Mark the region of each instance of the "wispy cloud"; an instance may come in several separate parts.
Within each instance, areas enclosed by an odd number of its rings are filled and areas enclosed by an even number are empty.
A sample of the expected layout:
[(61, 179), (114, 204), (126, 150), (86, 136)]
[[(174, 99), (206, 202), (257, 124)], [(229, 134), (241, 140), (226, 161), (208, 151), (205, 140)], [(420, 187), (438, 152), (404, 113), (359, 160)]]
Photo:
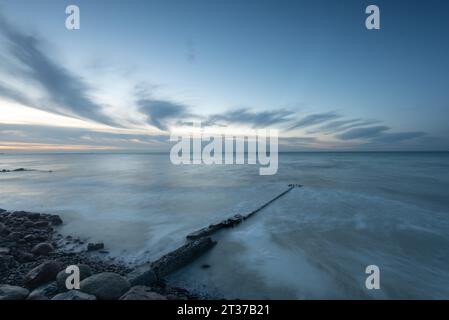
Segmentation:
[(340, 118), (341, 116), (335, 112), (326, 112), (328, 113), (324, 113), (312, 114), (305, 117), (293, 124), (288, 130), (292, 130), (311, 126), (316, 125), (335, 119)]
[(427, 134), (424, 132), (399, 132), (395, 133), (384, 133), (381, 135), (375, 138), (374, 140), (378, 142), (391, 143), (395, 143), (422, 137), (423, 137)]
[(388, 144), (396, 143), (417, 138), (423, 137), (427, 134), (424, 132), (413, 131), (407, 132), (387, 132), (391, 129), (386, 126), (371, 126), (373, 127), (355, 128), (336, 136), (343, 140), (351, 140), (358, 139), (367, 140), (368, 142)]
[(333, 121), (308, 131), (310, 133), (316, 133), (333, 134), (345, 131), (353, 128), (366, 126), (378, 123), (381, 121), (373, 120), (365, 120), (358, 118), (354, 119), (350, 119)]
[(156, 127), (161, 130), (168, 130), (168, 125), (171, 121), (175, 121), (189, 115), (188, 108), (184, 105), (164, 100), (145, 99), (137, 100), (137, 104), (140, 112), (144, 113), (147, 117), (148, 124)]
[(27, 106), (34, 107), (35, 107), (35, 104), (26, 95), (19, 91), (9, 87), (0, 83), (0, 97), (2, 97), (8, 100), (14, 101)]
[(224, 125), (233, 124), (248, 125), (254, 127), (264, 127), (271, 126), (277, 124), (282, 124), (292, 120), (292, 118), (295, 114), (294, 112), (287, 110), (283, 109), (270, 111), (266, 111), (254, 112), (249, 109), (245, 108), (229, 111), (219, 114), (210, 115), (204, 125)]
[(381, 133), (390, 129), (389, 127), (385, 126), (373, 126), (371, 127), (355, 128), (338, 135), (336, 136), (339, 138), (343, 140), (364, 139), (369, 138), (373, 138), (381, 135)]
[(9, 23), (0, 15), (0, 36), (2, 36), (3, 43), (1, 47), (7, 51), (2, 53), (8, 56), (14, 64), (8, 66), (9, 70), (3, 70), (22, 78), (23, 81), (32, 81), (40, 86), (45, 92), (49, 101), (40, 105), (34, 103), (30, 103), (27, 92), (24, 92), (10, 88), (0, 87), (0, 95), (6, 98), (51, 112), (94, 121), (104, 124), (115, 126), (118, 125), (114, 120), (103, 112), (103, 107), (92, 100), (88, 95), (92, 89), (80, 78), (59, 64), (46, 53), (50, 51), (39, 38), (33, 35), (22, 32)]

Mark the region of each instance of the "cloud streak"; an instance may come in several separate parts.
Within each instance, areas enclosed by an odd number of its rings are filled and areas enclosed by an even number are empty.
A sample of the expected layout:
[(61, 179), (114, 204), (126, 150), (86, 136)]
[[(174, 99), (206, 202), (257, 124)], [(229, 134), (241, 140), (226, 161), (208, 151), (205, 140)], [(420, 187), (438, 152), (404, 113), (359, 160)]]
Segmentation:
[(388, 144), (397, 143), (412, 139), (424, 137), (427, 134), (424, 132), (415, 131), (405, 132), (386, 132), (391, 129), (386, 126), (373, 126), (371, 127), (355, 128), (336, 136), (342, 140), (353, 140), (357, 139), (368, 140), (372, 142)]
[(342, 132), (353, 128), (366, 126), (378, 123), (381, 121), (373, 120), (365, 120), (358, 118), (354, 119), (340, 120), (330, 122), (324, 125), (312, 130), (307, 131), (310, 133), (319, 133), (321, 132), (325, 134), (332, 134)]
[(220, 114), (216, 114), (209, 116), (205, 124), (209, 126), (214, 125), (221, 125), (238, 124), (249, 125), (256, 128), (259, 127), (264, 127), (271, 126), (277, 124), (282, 124), (292, 120), (292, 118), (295, 114), (294, 112), (282, 109), (278, 110), (268, 111), (254, 112), (249, 109), (245, 108), (234, 110), (226, 112)]
[(164, 100), (145, 99), (137, 100), (137, 104), (140, 112), (144, 113), (147, 117), (147, 122), (151, 125), (156, 127), (161, 130), (167, 130), (170, 122), (181, 118), (189, 116), (188, 108), (184, 105)]
[(340, 115), (334, 112), (328, 112), (326, 113), (322, 113), (309, 115), (305, 117), (298, 121), (289, 128), (287, 129), (290, 131), (296, 129), (312, 126), (326, 122), (335, 119), (342, 117)]
[(16, 63), (7, 67), (16, 75), (20, 75), (24, 81), (32, 80), (40, 86), (45, 92), (48, 97), (50, 103), (46, 103), (41, 105), (31, 104), (29, 99), (27, 93), (18, 91), (4, 87), (0, 87), (0, 94), (6, 98), (21, 103), (25, 103), (29, 106), (64, 115), (97, 122), (108, 125), (117, 126), (117, 123), (110, 117), (103, 112), (103, 107), (92, 100), (89, 96), (91, 89), (81, 78), (73, 74), (68, 70), (51, 59), (46, 52), (50, 49), (45, 49), (42, 41), (35, 36), (24, 33), (16, 29), (11, 25), (0, 15), (0, 34), (3, 38), (4, 44), (1, 46), (6, 49), (5, 53)]
[(390, 129), (389, 127), (385, 126), (373, 126), (371, 127), (355, 128), (338, 135), (336, 136), (339, 138), (343, 140), (363, 139), (372, 138), (379, 136), (383, 132)]

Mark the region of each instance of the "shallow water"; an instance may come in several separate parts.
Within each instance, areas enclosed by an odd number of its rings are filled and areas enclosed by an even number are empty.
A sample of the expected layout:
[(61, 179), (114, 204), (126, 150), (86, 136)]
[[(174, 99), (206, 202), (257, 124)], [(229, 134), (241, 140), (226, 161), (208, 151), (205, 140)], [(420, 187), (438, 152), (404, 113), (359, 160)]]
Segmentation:
[[(0, 208), (61, 214), (65, 222), (62, 233), (80, 235), (93, 241), (104, 241), (111, 253), (133, 263), (152, 260), (182, 244), (187, 233), (236, 213), (246, 213), (284, 190), (289, 183), (302, 183), (304, 188), (295, 189), (240, 226), (217, 235), (218, 245), (205, 256), (172, 276), (170, 282), (218, 297), (307, 299), (312, 298), (449, 298), (449, 153), (295, 153), (281, 154), (278, 174), (271, 176), (258, 176), (258, 166), (172, 166), (168, 154), (64, 154), (0, 155), (0, 169), (25, 168), (54, 171), (50, 173), (39, 171), (0, 174)], [(365, 267), (372, 264), (379, 266), (381, 273), (381, 290), (366, 290), (365, 285)], [(211, 266), (206, 269), (200, 268), (204, 263)]]

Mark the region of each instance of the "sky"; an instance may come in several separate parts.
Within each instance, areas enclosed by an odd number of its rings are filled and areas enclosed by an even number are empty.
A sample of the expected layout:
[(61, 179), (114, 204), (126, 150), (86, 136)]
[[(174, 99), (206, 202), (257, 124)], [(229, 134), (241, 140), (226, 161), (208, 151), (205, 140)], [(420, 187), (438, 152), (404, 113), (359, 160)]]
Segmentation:
[[(201, 121), (204, 127), (226, 128), (237, 133), (244, 129), (279, 129), (281, 151), (449, 151), (449, 1), (379, 1), (219, 0), (132, 0), (128, 1), (108, 0), (87, 1), (83, 0), (0, 0), (0, 151), (79, 151), (112, 150), (165, 151), (169, 146), (169, 133), (194, 121)], [(81, 27), (78, 31), (65, 29), (66, 6), (73, 4), (80, 8)], [(367, 30), (365, 8), (372, 3), (380, 8), (380, 30)]]

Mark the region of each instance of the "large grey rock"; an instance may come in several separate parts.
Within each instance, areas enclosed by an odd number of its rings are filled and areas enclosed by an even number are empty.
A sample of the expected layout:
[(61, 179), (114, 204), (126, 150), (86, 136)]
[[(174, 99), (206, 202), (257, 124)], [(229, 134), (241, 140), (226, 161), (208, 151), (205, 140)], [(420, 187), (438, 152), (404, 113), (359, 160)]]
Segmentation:
[(131, 285), (132, 286), (136, 286), (140, 285), (145, 286), (150, 286), (154, 284), (158, 281), (158, 279), (155, 273), (152, 269), (150, 264), (145, 264), (135, 269), (127, 275), (127, 278)]
[(30, 295), (29, 299), (36, 300), (41, 300), (33, 298), (43, 296), (48, 298), (52, 297), (58, 293), (58, 287), (56, 281), (52, 281), (52, 282), (47, 283), (40, 286), (33, 290), (30, 294)]
[(10, 253), (10, 249), (7, 247), (0, 247), (0, 255), (8, 255)]
[(30, 291), (26, 289), (21, 287), (8, 285), (1, 285), (0, 288), (0, 300), (21, 300), (25, 299), (28, 295)]
[(43, 242), (45, 243), (40, 243), (34, 246), (31, 250), (32, 253), (36, 255), (48, 255), (50, 252), (54, 251), (54, 246), (49, 243), (47, 243)]
[(61, 265), (57, 262), (53, 261), (46, 261), (41, 264), (28, 272), (24, 279), (25, 286), (33, 289), (45, 283), (55, 280), (56, 276), (61, 269)]
[[(68, 290), (65, 283), (67, 278), (70, 274), (67, 274), (64, 269), (58, 273), (56, 278), (57, 284), (59, 291), (63, 292)], [(80, 265), (77, 265), (80, 271), (80, 281), (84, 280), (92, 275), (92, 271), (90, 267), (88, 265), (82, 264), (78, 264)]]
[(167, 300), (167, 298), (155, 292), (150, 288), (145, 286), (134, 286), (127, 292), (122, 296), (121, 295), (120, 300)]
[(41, 294), (31, 294), (25, 299), (28, 300), (50, 300), (50, 298)]
[(85, 279), (80, 283), (80, 290), (87, 293), (95, 296), (101, 300), (114, 300), (120, 297), (130, 289), (131, 285), (127, 279), (115, 273), (107, 272), (96, 274)]
[(0, 221), (0, 235), (3, 234), (6, 229), (6, 226), (2, 223)]
[(44, 221), (40, 220), (42, 221), (38, 221), (34, 223), (34, 227), (39, 228), (43, 228), (48, 227), (49, 223), (48, 221)]
[(92, 295), (82, 292), (78, 290), (69, 290), (69, 291), (62, 293), (58, 294), (51, 299), (53, 300), (96, 300), (96, 296)]
[(4, 254), (0, 255), (0, 270), (10, 268), (14, 268), (18, 266), (18, 262), (16, 261), (12, 255), (9, 255)]

